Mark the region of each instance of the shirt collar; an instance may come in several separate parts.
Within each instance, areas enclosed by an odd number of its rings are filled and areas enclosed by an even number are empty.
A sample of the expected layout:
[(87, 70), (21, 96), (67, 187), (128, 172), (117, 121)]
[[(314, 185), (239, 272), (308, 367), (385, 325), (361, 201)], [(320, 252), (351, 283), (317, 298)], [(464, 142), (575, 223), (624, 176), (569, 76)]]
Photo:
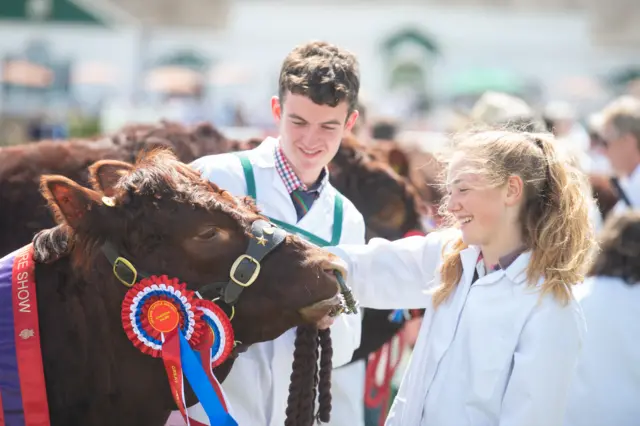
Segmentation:
[[(498, 263), (492, 266), (488, 272), (492, 272), (500, 270), (506, 270), (521, 254), (527, 250), (526, 246), (522, 246), (517, 249), (499, 258)], [(476, 268), (481, 276), (486, 274), (485, 266), (484, 265), (482, 252), (479, 252)]]
[(318, 179), (311, 187), (307, 187), (299, 178), (295, 173), (278, 142), (274, 149), (275, 166), (288, 192), (291, 193), (298, 189), (304, 191), (316, 191), (320, 193), (328, 181), (329, 174), (328, 173), (327, 167), (324, 167)]

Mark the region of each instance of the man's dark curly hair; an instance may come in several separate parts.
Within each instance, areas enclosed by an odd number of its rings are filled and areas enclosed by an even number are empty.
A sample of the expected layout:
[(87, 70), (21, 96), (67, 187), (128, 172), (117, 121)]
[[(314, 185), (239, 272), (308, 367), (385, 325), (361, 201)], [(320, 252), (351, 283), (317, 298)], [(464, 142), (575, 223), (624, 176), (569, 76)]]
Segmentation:
[(307, 97), (317, 104), (334, 107), (344, 101), (348, 103), (350, 115), (356, 108), (360, 86), (359, 65), (357, 59), (353, 54), (337, 46), (322, 41), (314, 41), (297, 47), (285, 58), (280, 72), (279, 83), (279, 95), (281, 106), (284, 102), (286, 93), (298, 94)]

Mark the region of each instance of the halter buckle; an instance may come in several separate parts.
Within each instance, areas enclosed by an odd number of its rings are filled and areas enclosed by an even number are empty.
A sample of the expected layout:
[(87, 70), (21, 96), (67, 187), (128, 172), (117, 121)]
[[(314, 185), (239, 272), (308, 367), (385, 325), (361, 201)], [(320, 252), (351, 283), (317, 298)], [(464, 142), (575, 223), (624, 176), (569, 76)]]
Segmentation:
[[(243, 254), (237, 258), (231, 268), (230, 274), (230, 278), (233, 282), (242, 287), (249, 287), (257, 278), (260, 272), (261, 265), (256, 259), (246, 254)], [(237, 269), (242, 261), (242, 260), (247, 259), (255, 265), (255, 268), (251, 276), (246, 282), (242, 282), (238, 280), (235, 276)]]
[[(113, 265), (113, 272), (116, 278), (123, 284), (127, 287), (133, 287), (137, 281), (137, 276), (138, 274), (136, 268), (126, 259), (122, 257), (115, 258)], [(121, 265), (125, 266), (133, 275), (131, 282), (127, 281), (119, 275), (117, 267)]]

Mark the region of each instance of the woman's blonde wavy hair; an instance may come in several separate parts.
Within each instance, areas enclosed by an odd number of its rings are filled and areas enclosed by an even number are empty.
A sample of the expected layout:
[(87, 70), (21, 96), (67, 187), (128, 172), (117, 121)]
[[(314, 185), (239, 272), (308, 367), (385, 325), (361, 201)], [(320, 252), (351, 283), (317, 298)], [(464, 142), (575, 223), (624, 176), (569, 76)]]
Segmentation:
[[(545, 277), (541, 289), (541, 295), (550, 293), (564, 305), (571, 299), (570, 286), (582, 282), (589, 267), (596, 245), (593, 227), (589, 218), (589, 186), (586, 176), (558, 153), (554, 146), (555, 141), (552, 135), (511, 131), (493, 131), (469, 132), (455, 138), (452, 147), (453, 153), (462, 152), (471, 172), (480, 174), (487, 179), (491, 187), (499, 187), (506, 184), (509, 176), (519, 175), (524, 183), (524, 200), (521, 207), (520, 220), (524, 242), (533, 253), (527, 271), (527, 279), (530, 285), (536, 285), (541, 277)], [(449, 245), (449, 250), (445, 253), (441, 273), (441, 285), (433, 293), (433, 303), (436, 308), (453, 293), (462, 275), (460, 252), (468, 246), (459, 238)], [(440, 213), (451, 218), (446, 209), (449, 196), (444, 196)]]

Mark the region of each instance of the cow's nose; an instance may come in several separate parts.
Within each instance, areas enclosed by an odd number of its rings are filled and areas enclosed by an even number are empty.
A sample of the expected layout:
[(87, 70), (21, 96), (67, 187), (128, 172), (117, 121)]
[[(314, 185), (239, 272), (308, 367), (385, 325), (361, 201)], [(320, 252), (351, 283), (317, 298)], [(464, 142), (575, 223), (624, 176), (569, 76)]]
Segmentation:
[(322, 263), (322, 269), (328, 273), (332, 273), (334, 274), (337, 272), (341, 274), (346, 278), (348, 270), (347, 269), (348, 267), (345, 261), (335, 256), (331, 256)]

